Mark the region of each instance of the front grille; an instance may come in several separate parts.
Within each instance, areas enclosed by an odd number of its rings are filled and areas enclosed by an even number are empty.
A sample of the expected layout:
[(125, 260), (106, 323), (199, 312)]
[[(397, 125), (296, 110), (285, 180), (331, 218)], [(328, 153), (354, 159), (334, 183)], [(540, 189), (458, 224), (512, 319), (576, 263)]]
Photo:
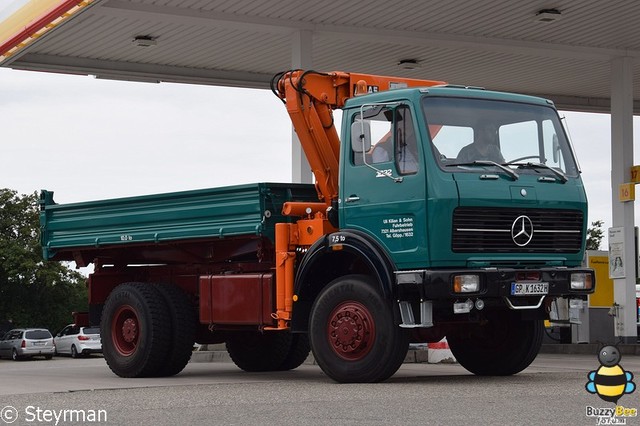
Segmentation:
[(452, 251), (459, 252), (562, 253), (577, 253), (581, 248), (582, 243), (583, 213), (578, 210), (528, 209), (497, 208), (459, 207), (454, 210), (453, 223)]

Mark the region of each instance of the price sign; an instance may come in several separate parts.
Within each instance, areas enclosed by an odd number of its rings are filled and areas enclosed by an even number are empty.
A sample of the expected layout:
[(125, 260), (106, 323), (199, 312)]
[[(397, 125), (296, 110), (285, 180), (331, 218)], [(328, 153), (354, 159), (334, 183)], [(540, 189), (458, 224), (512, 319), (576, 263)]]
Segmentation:
[(619, 200), (622, 202), (632, 201), (635, 200), (635, 187), (633, 183), (625, 183), (619, 185)]
[(631, 169), (631, 182), (636, 183), (640, 183), (640, 166), (632, 166)]

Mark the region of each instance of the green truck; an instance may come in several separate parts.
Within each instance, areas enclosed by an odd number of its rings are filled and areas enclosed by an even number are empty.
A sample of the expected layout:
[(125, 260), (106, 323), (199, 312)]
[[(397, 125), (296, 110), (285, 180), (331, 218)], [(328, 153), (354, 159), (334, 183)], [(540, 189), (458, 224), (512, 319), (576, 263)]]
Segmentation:
[[(265, 183), (59, 205), (48, 190), (41, 193), (41, 240), (44, 259), (95, 266), (88, 280), (90, 323), (100, 325), (104, 357), (113, 372), (122, 377), (170, 376), (179, 373), (189, 361), (194, 343), (225, 343), (231, 358), (244, 371), (275, 371), (297, 368), (311, 352), (324, 372), (338, 382), (379, 382), (392, 376), (403, 362), (410, 343), (446, 341), (460, 365), (477, 375), (508, 375), (520, 372), (534, 360), (541, 346), (544, 320), (558, 303), (578, 310), (595, 287), (594, 272), (582, 267), (587, 226), (587, 202), (576, 158), (553, 103), (545, 99), (445, 84), (441, 82), (338, 72), (328, 73), (295, 70), (275, 75), (271, 89), (284, 102), (315, 177), (316, 184)], [(342, 108), (341, 137), (333, 124), (333, 109)]]

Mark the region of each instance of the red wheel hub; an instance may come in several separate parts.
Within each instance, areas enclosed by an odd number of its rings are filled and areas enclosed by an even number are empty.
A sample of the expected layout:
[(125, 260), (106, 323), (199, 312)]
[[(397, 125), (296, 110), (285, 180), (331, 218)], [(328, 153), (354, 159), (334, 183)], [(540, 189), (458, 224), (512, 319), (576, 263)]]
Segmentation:
[(124, 356), (128, 356), (134, 353), (138, 344), (140, 334), (139, 321), (135, 309), (129, 305), (125, 305), (120, 307), (114, 315), (111, 327), (111, 337), (117, 351)]
[(375, 338), (375, 326), (373, 317), (367, 308), (359, 302), (349, 301), (339, 305), (334, 309), (329, 317), (327, 328), (328, 338), (331, 346), (337, 355), (344, 359), (352, 361), (359, 360), (365, 357), (370, 351), (373, 345)]

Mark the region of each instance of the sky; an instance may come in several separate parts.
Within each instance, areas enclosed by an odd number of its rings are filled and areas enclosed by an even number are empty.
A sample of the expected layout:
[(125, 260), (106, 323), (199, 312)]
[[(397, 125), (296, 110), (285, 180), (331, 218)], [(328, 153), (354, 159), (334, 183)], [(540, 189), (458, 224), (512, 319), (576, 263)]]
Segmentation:
[(198, 85), (138, 83), (103, 80), (85, 76), (75, 76), (0, 69), (0, 105), (2, 154), (0, 158), (0, 185), (25, 193), (46, 189), (55, 191), (55, 200), (60, 203), (211, 187), (259, 181), (289, 181), (291, 173), (291, 129), (286, 111), (280, 100), (267, 90), (234, 89)]
[[(291, 182), (291, 125), (284, 106), (269, 90), (246, 89), (166, 83), (137, 83), (97, 79), (93, 77), (22, 71), (0, 68), (0, 187), (28, 194), (44, 189), (54, 191), (56, 203), (63, 203), (259, 182)], [(589, 223), (603, 219), (605, 231), (611, 225), (611, 189), (610, 118), (608, 114), (592, 114), (560, 111), (566, 119), (582, 171), (582, 177), (589, 201)], [(637, 117), (634, 121), (634, 140), (640, 129), (640, 122)]]

